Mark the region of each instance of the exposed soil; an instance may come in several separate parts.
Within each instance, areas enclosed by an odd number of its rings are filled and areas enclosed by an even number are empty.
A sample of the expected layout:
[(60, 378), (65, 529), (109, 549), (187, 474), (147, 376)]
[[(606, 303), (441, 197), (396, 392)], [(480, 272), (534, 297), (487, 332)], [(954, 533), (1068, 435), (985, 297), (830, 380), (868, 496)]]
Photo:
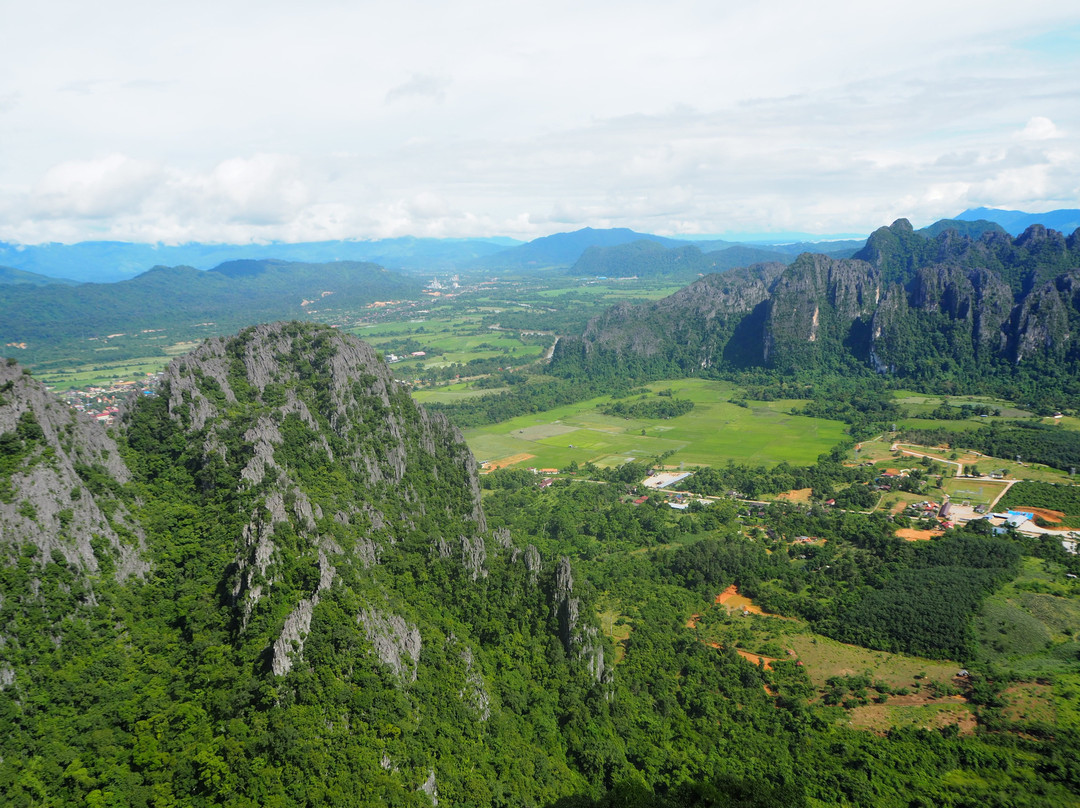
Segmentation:
[(1065, 513), (1060, 511), (1042, 508), (1024, 506), (1022, 507), (1013, 507), (1012, 510), (1032, 513), (1049, 523), (1059, 523), (1064, 519)]
[(512, 466), (535, 457), (535, 455), (527, 453), (519, 453), (502, 459), (493, 461), (486, 462), (483, 466), (484, 471), (492, 471)]
[(778, 661), (774, 658), (764, 657), (756, 655), (741, 649), (735, 649), (736, 653), (756, 666), (763, 662), (763, 666), (765, 670), (772, 670), (771, 663)]
[(727, 607), (729, 612), (737, 609), (743, 611), (758, 615), (766, 614), (748, 598), (739, 594), (737, 587), (733, 584), (716, 596), (715, 603)]
[(933, 530), (919, 530), (907, 528), (903, 529), (899, 529), (894, 533), (897, 537), (902, 538), (908, 541), (915, 541), (928, 540), (943, 535), (943, 531)]
[(804, 503), (809, 502), (813, 488), (805, 488), (803, 489), (797, 489), (782, 493), (777, 495), (777, 500), (781, 500), (793, 502)]

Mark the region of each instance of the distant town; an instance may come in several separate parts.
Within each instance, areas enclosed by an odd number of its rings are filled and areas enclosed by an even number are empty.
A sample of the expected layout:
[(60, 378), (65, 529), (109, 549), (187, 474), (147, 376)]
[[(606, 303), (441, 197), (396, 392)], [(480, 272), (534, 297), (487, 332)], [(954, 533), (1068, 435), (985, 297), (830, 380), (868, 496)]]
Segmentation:
[(150, 374), (139, 380), (114, 380), (109, 386), (90, 386), (84, 389), (73, 389), (57, 394), (69, 407), (94, 418), (107, 426), (113, 424), (125, 399), (135, 391), (143, 395), (153, 395), (163, 373), (159, 372)]

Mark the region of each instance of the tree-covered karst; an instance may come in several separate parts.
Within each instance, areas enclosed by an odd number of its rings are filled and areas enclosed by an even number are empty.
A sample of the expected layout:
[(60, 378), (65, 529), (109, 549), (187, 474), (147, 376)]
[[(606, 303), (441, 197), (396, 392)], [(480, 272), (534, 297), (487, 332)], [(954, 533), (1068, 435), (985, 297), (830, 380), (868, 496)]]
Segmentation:
[(933, 238), (948, 230), (954, 230), (960, 235), (976, 239), (988, 232), (1006, 234), (1006, 229), (996, 222), (984, 219), (965, 220), (961, 219), (943, 219), (917, 231), (922, 235)]
[(1043, 391), (1062, 398), (1074, 391), (1080, 353), (1080, 294), (1080, 230), (1068, 237), (1035, 224), (1014, 240), (997, 229), (983, 229), (976, 238), (947, 228), (932, 236), (914, 230), (905, 219), (872, 233), (865, 246), (850, 261), (805, 253), (788, 266), (769, 264), (704, 277), (664, 301), (636, 306), (622, 305), (591, 321), (580, 340), (563, 340), (555, 354), (554, 369), (567, 374), (604, 375), (613, 364), (638, 377), (757, 368), (803, 373), (875, 371), (915, 382), (948, 381), (952, 389), (1028, 391), (1038, 381)]
[(752, 363), (760, 353), (770, 288), (786, 267), (781, 263), (770, 263), (707, 276), (671, 296), (644, 308), (622, 303), (590, 322), (581, 341), (561, 340), (554, 353), (554, 366), (560, 370), (586, 366), (599, 370), (612, 362), (633, 371), (640, 367), (647, 372), (662, 374), (673, 369), (690, 372), (724, 363)]
[(0, 568), (0, 793), (5, 804), (182, 805), (543, 804), (589, 787), (590, 777), (571, 765), (558, 728), (568, 710), (587, 718), (607, 710), (603, 644), (566, 568), (486, 527), (471, 454), (444, 418), (419, 409), (368, 346), (326, 327), (293, 323), (249, 328), (233, 338), (212, 340), (171, 365), (155, 394), (134, 400), (111, 438), (99, 424), (72, 415), (15, 365), (4, 367), (2, 416), (3, 527)]

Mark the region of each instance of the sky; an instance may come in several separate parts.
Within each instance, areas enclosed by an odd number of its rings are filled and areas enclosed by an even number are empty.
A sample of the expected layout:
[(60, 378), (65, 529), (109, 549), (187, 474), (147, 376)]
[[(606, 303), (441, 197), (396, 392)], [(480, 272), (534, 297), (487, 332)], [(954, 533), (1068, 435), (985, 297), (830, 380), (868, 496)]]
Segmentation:
[(0, 240), (28, 244), (93, 240), (235, 243), (417, 237), (535, 237), (586, 227), (624, 227), (665, 235), (862, 234), (903, 216), (919, 227), (979, 205), (1036, 212), (1080, 206), (1080, 3), (920, 0), (899, 4), (772, 0), (740, 4), (710, 0), (524, 3), (451, 0), (260, 2), (0, 2)]

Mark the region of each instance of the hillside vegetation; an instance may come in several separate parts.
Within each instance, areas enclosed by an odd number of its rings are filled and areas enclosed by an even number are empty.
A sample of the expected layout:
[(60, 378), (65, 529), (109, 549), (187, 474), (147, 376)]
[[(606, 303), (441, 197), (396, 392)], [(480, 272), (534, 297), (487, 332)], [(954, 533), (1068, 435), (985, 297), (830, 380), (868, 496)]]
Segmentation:
[[(473, 458), (446, 419), (417, 407), (369, 346), (327, 327), (290, 323), (249, 328), (173, 360), (155, 394), (134, 400), (112, 433), (65, 410), (13, 362), (0, 368), (0, 637), (0, 801), (12, 805), (184, 805), (775, 806), (955, 804), (1058, 806), (1078, 803), (1077, 732), (1008, 713), (1010, 675), (982, 645), (974, 614), (1036, 557), (1064, 595), (1079, 563), (1056, 544), (958, 531), (919, 547), (894, 538), (891, 517), (774, 504), (752, 515), (725, 501), (680, 512), (633, 500), (634, 466), (613, 470), (604, 484), (561, 482), (541, 489), (528, 471), (491, 474), (483, 501)], [(972, 675), (951, 681), (932, 669), (950, 709), (878, 736), (847, 725), (868, 696), (858, 675), (821, 684), (794, 650), (815, 635), (953, 661)], [(817, 632), (789, 645), (764, 617), (725, 619), (708, 605), (732, 584), (766, 611), (798, 619)], [(800, 535), (816, 536), (816, 546), (793, 543)], [(970, 734), (971, 720), (994, 732)], [(1069, 676), (1060, 665), (1040, 675)]]

